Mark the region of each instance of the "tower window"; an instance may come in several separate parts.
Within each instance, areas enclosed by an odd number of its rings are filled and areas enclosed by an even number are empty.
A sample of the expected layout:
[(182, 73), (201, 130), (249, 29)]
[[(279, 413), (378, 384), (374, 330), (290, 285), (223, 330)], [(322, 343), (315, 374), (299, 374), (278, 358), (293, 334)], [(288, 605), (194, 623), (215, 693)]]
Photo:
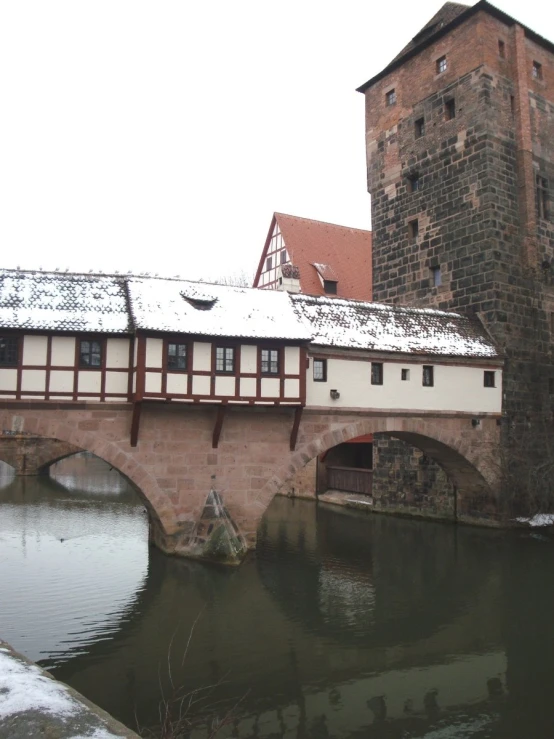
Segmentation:
[(534, 79), (541, 80), (543, 79), (542, 65), (536, 61), (533, 61), (532, 70), (532, 76)]
[(456, 108), (455, 99), (451, 98), (445, 102), (445, 120), (452, 120), (456, 115)]
[(495, 387), (495, 372), (493, 371), (484, 371), (484, 387), (493, 388)]
[(434, 387), (434, 366), (425, 366), (424, 364), (423, 368), (422, 381), (422, 385), (426, 387)]
[(500, 57), (500, 58), (504, 59), (505, 57), (505, 43), (504, 41), (499, 39), (498, 42), (498, 53)]
[(548, 180), (538, 174), (536, 177), (536, 188), (537, 210), (538, 219), (548, 219), (549, 213), (549, 201)]
[(418, 219), (414, 219), (408, 223), (408, 235), (411, 241), (416, 241), (419, 234), (419, 224)]
[(441, 270), (440, 266), (433, 266), (431, 269), (431, 281), (433, 286), (436, 287), (442, 285), (442, 281)]
[(394, 88), (386, 93), (386, 105), (389, 106), (396, 104), (397, 100), (396, 92)]
[(421, 190), (421, 180), (419, 174), (415, 173), (408, 177), (408, 192), (415, 192)]
[(415, 121), (415, 137), (416, 139), (421, 137), (424, 136), (425, 132), (425, 121), (423, 116)]
[(436, 63), (436, 70), (437, 74), (440, 74), (446, 71), (447, 67), (447, 61), (446, 56), (443, 56), (437, 60)]
[(371, 385), (383, 385), (383, 364), (381, 363), (371, 362)]

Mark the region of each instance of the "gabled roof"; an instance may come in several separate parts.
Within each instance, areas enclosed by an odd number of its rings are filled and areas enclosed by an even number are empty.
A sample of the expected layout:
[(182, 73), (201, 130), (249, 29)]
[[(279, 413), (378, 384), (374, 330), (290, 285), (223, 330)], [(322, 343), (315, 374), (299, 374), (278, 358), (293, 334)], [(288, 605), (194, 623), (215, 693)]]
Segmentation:
[(486, 0), (480, 0), (472, 6), (449, 2), (445, 3), (437, 13), (413, 38), (404, 48), (386, 67), (356, 90), (363, 93), (375, 83), (399, 67), (411, 58), (459, 25), (463, 23), (480, 11), (488, 13), (510, 27), (516, 23), (523, 28), (526, 36), (550, 52), (554, 54), (554, 44), (494, 6)]
[(128, 333), (131, 329), (124, 280), (115, 276), (16, 271), (3, 269), (0, 273), (0, 327), (7, 328), (88, 332)]
[(458, 314), (428, 309), (409, 308), (366, 302), (326, 298), (314, 298), (302, 295), (289, 295), (298, 319), (304, 322), (312, 337), (313, 344), (324, 346), (377, 351), (457, 357), (477, 357), (500, 359), (500, 354), (479, 320)]
[(337, 279), (337, 296), (362, 300), (370, 300), (372, 293), (372, 282), (371, 231), (347, 227), (310, 219), (278, 213), (274, 213), (254, 283), (258, 287), (258, 281), (264, 265), (267, 249), (276, 223), (283, 237), (291, 263), (300, 269), (300, 284), (302, 293), (313, 295), (325, 295), (315, 264), (326, 265), (336, 276), (324, 279)]

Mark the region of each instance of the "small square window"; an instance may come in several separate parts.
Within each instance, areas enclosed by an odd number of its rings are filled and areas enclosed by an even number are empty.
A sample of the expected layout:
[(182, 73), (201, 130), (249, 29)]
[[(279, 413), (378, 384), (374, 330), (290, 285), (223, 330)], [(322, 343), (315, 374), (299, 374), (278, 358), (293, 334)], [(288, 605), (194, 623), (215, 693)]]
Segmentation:
[(504, 41), (499, 39), (498, 42), (498, 53), (500, 57), (500, 58), (504, 59), (505, 57), (505, 43)]
[(331, 294), (336, 295), (337, 293), (337, 282), (333, 280), (324, 280), (323, 284), (324, 292), (327, 294)]
[(408, 369), (402, 368), (401, 371), (401, 380), (404, 381), (409, 381), (410, 377), (410, 370)]
[(408, 177), (408, 192), (415, 192), (421, 190), (421, 180), (419, 174), (413, 174)]
[(484, 371), (484, 387), (493, 388), (495, 387), (495, 372), (493, 371)]
[(386, 105), (389, 106), (396, 104), (397, 100), (396, 92), (394, 88), (386, 93)]
[(427, 366), (423, 365), (422, 381), (422, 385), (426, 387), (434, 387), (434, 366)]
[(261, 374), (278, 375), (279, 373), (279, 349), (261, 349)]
[(383, 364), (381, 363), (371, 362), (371, 385), (383, 385)]
[(167, 343), (167, 370), (187, 370), (187, 345), (183, 343)]
[(419, 234), (419, 224), (418, 219), (414, 219), (408, 223), (408, 235), (411, 241), (416, 241)]
[(433, 266), (430, 271), (431, 271), (431, 282), (434, 287), (442, 286), (442, 279), (441, 270), (440, 266)]
[(89, 367), (100, 368), (101, 364), (101, 342), (88, 340), (80, 340), (79, 361), (79, 365), (82, 367)]
[(323, 359), (313, 359), (313, 380), (316, 382), (327, 382), (327, 360)]
[(15, 366), (18, 364), (19, 346), (19, 339), (16, 337), (12, 337), (0, 336), (0, 366)]
[(272, 269), (272, 258), (270, 255), (266, 260), (266, 270), (268, 270), (268, 271)]
[(216, 347), (216, 373), (234, 373), (235, 361), (235, 352), (234, 347)]
[(534, 79), (541, 80), (543, 79), (542, 65), (536, 61), (533, 61), (532, 70), (532, 76)]
[(416, 139), (421, 137), (425, 135), (425, 120), (423, 116), (415, 121), (414, 127), (415, 129), (415, 137)]
[(436, 70), (437, 74), (440, 74), (445, 72), (447, 68), (447, 61), (446, 56), (443, 56), (437, 60), (436, 63)]
[(453, 120), (456, 116), (456, 108), (455, 99), (451, 98), (445, 102), (445, 120)]

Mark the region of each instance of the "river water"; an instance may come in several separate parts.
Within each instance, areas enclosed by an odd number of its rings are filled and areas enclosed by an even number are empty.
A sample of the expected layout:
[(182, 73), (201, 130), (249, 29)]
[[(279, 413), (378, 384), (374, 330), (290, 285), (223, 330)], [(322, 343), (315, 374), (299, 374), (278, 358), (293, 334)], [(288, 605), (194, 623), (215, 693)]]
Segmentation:
[(156, 730), (162, 697), (167, 705), (179, 704), (191, 739), (219, 736), (300, 739), (334, 737), (457, 739), (552, 739), (554, 732), (554, 540), (538, 533), (500, 532), (352, 512), (276, 497), (261, 526), (257, 553), (235, 570), (166, 557), (147, 545), (148, 520), (139, 498), (119, 475), (94, 457), (72, 457), (52, 467), (50, 477), (14, 478), (7, 467), (0, 468), (0, 636), (135, 730)]

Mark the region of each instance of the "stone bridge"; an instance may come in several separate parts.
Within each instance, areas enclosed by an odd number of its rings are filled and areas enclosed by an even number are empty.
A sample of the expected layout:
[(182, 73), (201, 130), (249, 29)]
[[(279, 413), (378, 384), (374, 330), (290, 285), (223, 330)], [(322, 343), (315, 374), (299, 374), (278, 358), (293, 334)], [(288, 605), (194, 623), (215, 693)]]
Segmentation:
[[(501, 518), (498, 453), (500, 429), (497, 414), (483, 415), (477, 420), (469, 414), (304, 409), (295, 444), (291, 442), (291, 431), (299, 417), (292, 408), (229, 406), (224, 419), (214, 406), (143, 403), (139, 443), (131, 447), (132, 404), (3, 401), (0, 407), (0, 429), (16, 431), (23, 452), (10, 452), (10, 437), (6, 437), (0, 447), (0, 458), (20, 470), (17, 454), (24, 455), (26, 470), (40, 470), (63, 457), (84, 449), (96, 455), (126, 476), (141, 494), (150, 516), (152, 540), (165, 552), (194, 557), (235, 561), (255, 546), (257, 527), (269, 503), (310, 460), (336, 445), (369, 433), (398, 438), (419, 448), (444, 469), (454, 486), (456, 498), (456, 520), (497, 525)], [(40, 437), (26, 445), (23, 435)], [(214, 442), (217, 427), (218, 443)]]

